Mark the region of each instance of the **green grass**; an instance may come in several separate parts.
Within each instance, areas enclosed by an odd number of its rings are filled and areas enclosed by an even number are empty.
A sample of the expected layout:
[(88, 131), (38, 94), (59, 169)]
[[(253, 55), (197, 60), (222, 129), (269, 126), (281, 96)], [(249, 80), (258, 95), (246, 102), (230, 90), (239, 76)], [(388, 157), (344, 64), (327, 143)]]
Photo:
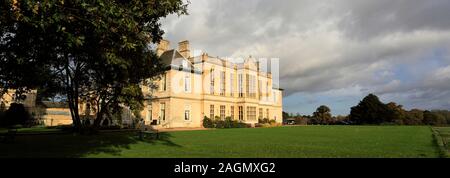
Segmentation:
[(438, 136), (437, 134), (436, 139), (438, 146), (440, 146), (442, 150), (442, 157), (450, 157), (450, 127), (434, 127), (433, 129), (437, 132)]
[[(62, 129), (58, 127), (34, 127), (30, 128), (19, 128), (17, 131), (20, 133), (34, 133), (38, 132), (42, 133), (49, 132), (55, 132), (62, 131)], [(6, 128), (0, 128), (0, 133), (4, 133), (8, 132), (8, 129)]]
[(105, 133), (93, 136), (58, 135), (18, 136), (14, 144), (0, 144), (0, 157), (166, 157), (207, 157), (250, 157), (290, 157), (371, 157), (439, 157), (439, 151), (433, 140), (431, 128), (423, 126), (301, 126), (296, 127), (261, 128), (251, 129), (226, 129), (195, 131), (186, 131), (166, 133), (161, 134), (162, 139), (155, 141), (138, 141), (135, 134), (125, 133)]

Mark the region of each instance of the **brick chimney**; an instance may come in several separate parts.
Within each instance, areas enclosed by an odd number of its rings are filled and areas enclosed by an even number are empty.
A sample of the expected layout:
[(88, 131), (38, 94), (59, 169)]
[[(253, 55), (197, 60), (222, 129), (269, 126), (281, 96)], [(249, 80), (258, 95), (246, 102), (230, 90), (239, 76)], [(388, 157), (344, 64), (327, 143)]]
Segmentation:
[(169, 49), (170, 42), (167, 40), (162, 39), (159, 43), (157, 47), (157, 55), (160, 56), (166, 51)]
[(189, 41), (185, 40), (186, 41), (182, 41), (177, 44), (179, 44), (179, 48), (178, 50), (182, 56), (186, 57), (184, 58), (189, 58), (190, 56)]

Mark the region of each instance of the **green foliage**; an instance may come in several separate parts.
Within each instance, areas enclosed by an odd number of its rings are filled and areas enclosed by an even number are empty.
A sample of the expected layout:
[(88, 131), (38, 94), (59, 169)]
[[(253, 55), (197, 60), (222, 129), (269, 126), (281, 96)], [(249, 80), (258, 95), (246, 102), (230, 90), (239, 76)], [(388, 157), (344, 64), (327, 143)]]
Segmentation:
[(215, 129), (216, 128), (225, 128), (225, 121), (221, 119), (217, 116), (216, 116), (214, 120)]
[(372, 94), (370, 94), (364, 98), (358, 105), (351, 108), (350, 119), (354, 124), (380, 124), (384, 122), (390, 122), (389, 109), (386, 105), (379, 100), (378, 97)]
[(206, 128), (214, 128), (214, 124), (213, 120), (212, 120), (209, 118), (205, 116), (204, 115), (203, 123), (203, 127)]
[[(179, 15), (186, 14), (187, 6), (182, 0), (159, 0), (137, 1), (107, 0), (86, 1), (82, 0), (62, 1), (58, 0), (38, 1), (22, 0), (15, 4), (10, 1), (3, 2), (0, 6), (1, 21), (0, 30), (1, 35), (0, 40), (0, 87), (4, 90), (10, 88), (22, 90), (37, 89), (45, 89), (44, 92), (61, 93), (67, 96), (75, 126), (81, 126), (80, 118), (78, 114), (78, 104), (80, 99), (88, 101), (94, 100), (99, 109), (96, 113), (99, 117), (94, 124), (99, 125), (103, 116), (109, 112), (119, 112), (118, 107), (123, 105), (129, 107), (138, 116), (137, 110), (141, 109), (144, 96), (139, 86), (143, 84), (150, 85), (147, 79), (157, 78), (164, 70), (157, 56), (148, 44), (160, 42), (164, 32), (160, 27), (160, 19), (174, 13)], [(49, 96), (43, 92), (40, 96)]]
[(440, 114), (433, 112), (428, 111), (424, 111), (423, 116), (423, 123), (426, 125), (433, 125), (437, 126), (446, 125), (447, 123), (445, 117)]
[(258, 119), (258, 123), (264, 124), (265, 123), (269, 123), (269, 119), (268, 118), (264, 118), (262, 119)]
[(389, 121), (398, 125), (403, 125), (406, 123), (407, 115), (406, 111), (402, 108), (404, 106), (400, 105), (395, 104), (397, 103), (391, 102), (387, 104), (386, 105), (388, 109), (388, 112), (386, 113), (390, 114), (387, 116)]
[(424, 111), (417, 109), (413, 109), (409, 111), (403, 109), (402, 105), (397, 105), (396, 103), (392, 102), (385, 104), (380, 101), (376, 95), (370, 94), (363, 99), (359, 104), (351, 109), (350, 120), (355, 124), (372, 124), (395, 125), (445, 125), (449, 124), (450, 116), (450, 111), (442, 110), (428, 111)]
[(403, 124), (408, 125), (421, 125), (423, 122), (424, 116), (424, 112), (421, 110), (416, 109), (412, 109), (412, 110), (406, 112), (406, 119), (405, 119)]
[(330, 124), (330, 123), (332, 119), (331, 110), (328, 106), (323, 105), (319, 107), (318, 107), (314, 113), (313, 112), (313, 117), (316, 121), (317, 124)]
[(234, 128), (235, 125), (234, 124), (232, 119), (230, 118), (232, 117), (226, 117), (224, 121), (224, 128)]
[(32, 117), (31, 116), (25, 108), (23, 104), (13, 103), (12, 103), (9, 108), (9, 109), (4, 112), (2, 120), (0, 124), (2, 124), (0, 126), (5, 127), (10, 127), (16, 125), (28, 126), (30, 121), (32, 121)]
[(206, 128), (246, 128), (248, 127), (247, 124), (240, 122), (236, 120), (232, 120), (231, 117), (226, 117), (225, 120), (221, 120), (220, 117), (216, 116), (217, 117), (213, 120), (205, 116), (203, 120), (203, 127)]

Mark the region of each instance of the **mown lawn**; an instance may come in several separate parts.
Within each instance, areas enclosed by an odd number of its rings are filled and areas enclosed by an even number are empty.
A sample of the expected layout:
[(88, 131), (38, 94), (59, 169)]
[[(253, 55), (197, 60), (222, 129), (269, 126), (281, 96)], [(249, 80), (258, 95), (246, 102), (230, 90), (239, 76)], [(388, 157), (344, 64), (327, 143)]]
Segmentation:
[(444, 153), (443, 153), (445, 157), (450, 157), (450, 127), (435, 127), (434, 129), (438, 132), (439, 136), (435, 139), (440, 139), (443, 149)]
[[(62, 131), (62, 129), (58, 127), (34, 127), (30, 128), (20, 128), (16, 130), (20, 133), (33, 133), (38, 132), (42, 133), (49, 132), (55, 132)], [(8, 129), (6, 128), (0, 128), (0, 134), (9, 132), (8, 131)]]
[(185, 157), (251, 157), (262, 157), (266, 158), (281, 157), (297, 158), (308, 157), (432, 157), (439, 157), (439, 152), (433, 140), (431, 129), (425, 126), (300, 126), (296, 127), (261, 128), (251, 129), (226, 129), (162, 133), (159, 141), (140, 141), (136, 138), (136, 134), (128, 133), (107, 133), (91, 136), (83, 136), (70, 134), (62, 135), (50, 135), (18, 136), (14, 144), (0, 144), (0, 157), (174, 157), (178, 158)]

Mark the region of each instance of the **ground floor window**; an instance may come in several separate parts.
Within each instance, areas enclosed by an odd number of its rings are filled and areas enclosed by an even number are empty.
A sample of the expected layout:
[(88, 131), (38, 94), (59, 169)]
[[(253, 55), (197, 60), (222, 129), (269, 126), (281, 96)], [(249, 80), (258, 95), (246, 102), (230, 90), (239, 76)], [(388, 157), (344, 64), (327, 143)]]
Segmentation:
[(214, 105), (210, 105), (210, 119), (214, 119)]
[(230, 112), (230, 116), (233, 121), (234, 119), (234, 106), (231, 106)]
[(189, 110), (185, 110), (185, 121), (189, 121), (190, 119), (190, 111)]
[(256, 107), (252, 107), (248, 106), (247, 109), (247, 120), (253, 121), (256, 120)]
[(191, 110), (190, 106), (186, 105), (188, 106), (185, 106), (185, 107), (184, 115), (185, 121), (190, 121), (190, 117), (191, 119), (190, 114), (190, 110)]
[(269, 109), (266, 109), (266, 118), (270, 119), (269, 118)]
[(160, 103), (160, 119), (164, 121), (165, 121), (165, 103)]
[(243, 117), (243, 106), (239, 106), (238, 109), (238, 114), (239, 120), (244, 120)]
[(261, 108), (259, 108), (259, 114), (258, 119), (263, 119), (263, 109)]
[(147, 119), (148, 121), (152, 121), (152, 105), (147, 105)]
[(221, 105), (220, 108), (220, 117), (223, 121), (225, 118), (225, 105)]

